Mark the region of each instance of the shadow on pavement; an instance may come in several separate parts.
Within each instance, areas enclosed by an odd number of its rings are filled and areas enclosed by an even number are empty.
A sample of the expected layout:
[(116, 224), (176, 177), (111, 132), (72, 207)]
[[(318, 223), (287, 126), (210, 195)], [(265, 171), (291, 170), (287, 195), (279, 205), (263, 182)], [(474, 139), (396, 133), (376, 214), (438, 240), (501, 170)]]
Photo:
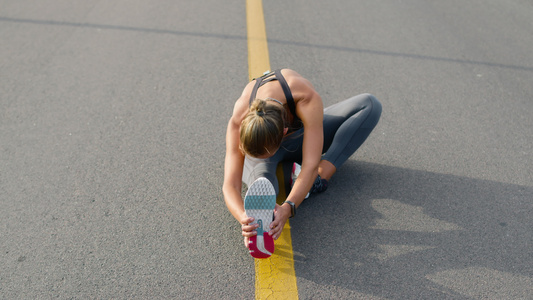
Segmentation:
[(452, 298), (529, 299), (533, 293), (533, 221), (530, 217), (533, 211), (533, 187), (522, 186), (361, 162), (349, 162), (334, 176), (326, 193), (310, 197), (300, 206), (297, 217), (291, 220), (295, 265), (301, 299), (320, 297), (317, 291), (323, 291), (330, 296), (372, 299), (433, 299)]

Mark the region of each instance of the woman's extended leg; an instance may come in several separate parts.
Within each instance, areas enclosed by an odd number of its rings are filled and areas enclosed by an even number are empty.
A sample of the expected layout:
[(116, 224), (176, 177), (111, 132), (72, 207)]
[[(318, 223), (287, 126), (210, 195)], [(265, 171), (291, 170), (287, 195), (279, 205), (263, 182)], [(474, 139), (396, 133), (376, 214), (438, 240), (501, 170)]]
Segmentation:
[[(362, 94), (327, 107), (324, 111), (324, 152), (322, 165), (323, 173), (331, 169), (332, 166), (337, 169), (360, 147), (378, 123), (382, 109), (381, 103), (373, 96), (369, 94)], [(331, 174), (323, 174), (325, 178), (331, 177)]]
[(243, 169), (243, 175), (242, 179), (245, 184), (249, 187), (255, 180), (261, 177), (265, 177), (271, 182), (275, 189), (277, 195), (279, 192), (278, 181), (276, 176), (276, 172), (277, 162), (269, 159), (262, 159), (250, 157), (246, 156)]

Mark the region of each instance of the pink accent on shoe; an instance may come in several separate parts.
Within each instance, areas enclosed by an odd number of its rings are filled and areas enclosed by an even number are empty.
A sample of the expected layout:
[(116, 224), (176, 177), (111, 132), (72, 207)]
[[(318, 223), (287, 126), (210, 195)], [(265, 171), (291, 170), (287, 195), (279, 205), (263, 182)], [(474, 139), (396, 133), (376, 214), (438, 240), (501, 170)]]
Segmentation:
[[(275, 247), (273, 238), (267, 233), (266, 232), (261, 236), (252, 236), (249, 241), (249, 251), (252, 257), (260, 259), (270, 257), (274, 251)], [(261, 250), (257, 248), (263, 248), (259, 245), (262, 244), (258, 241), (258, 237), (263, 239), (263, 240), (264, 249)], [(268, 252), (268, 253), (263, 252), (262, 250), (264, 250)]]

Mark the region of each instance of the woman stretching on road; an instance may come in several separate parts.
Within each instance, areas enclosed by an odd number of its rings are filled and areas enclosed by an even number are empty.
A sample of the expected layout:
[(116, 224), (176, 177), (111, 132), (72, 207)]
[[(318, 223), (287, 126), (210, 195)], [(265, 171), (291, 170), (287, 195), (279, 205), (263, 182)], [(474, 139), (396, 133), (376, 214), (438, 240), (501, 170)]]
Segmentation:
[(257, 178), (264, 177), (271, 182), (277, 195), (278, 187), (276, 168), (280, 161), (289, 161), (301, 164), (301, 170), (285, 202), (281, 206), (276, 204), (274, 211), (274, 219), (270, 225), (269, 235), (275, 239), (279, 238), (285, 223), (310, 192), (315, 193), (324, 191), (327, 187), (327, 182), (341, 165), (361, 146), (378, 122), (381, 114), (381, 103), (370, 94), (362, 94), (335, 104), (324, 109), (322, 100), (309, 81), (291, 69), (283, 69), (263, 75), (247, 84), (242, 94), (236, 102), (227, 128), (225, 166), (223, 193), (228, 209), (241, 225), (246, 248), (250, 237), (257, 235), (258, 224), (251, 224), (254, 220), (246, 214), (241, 192), (243, 180), (249, 187)]

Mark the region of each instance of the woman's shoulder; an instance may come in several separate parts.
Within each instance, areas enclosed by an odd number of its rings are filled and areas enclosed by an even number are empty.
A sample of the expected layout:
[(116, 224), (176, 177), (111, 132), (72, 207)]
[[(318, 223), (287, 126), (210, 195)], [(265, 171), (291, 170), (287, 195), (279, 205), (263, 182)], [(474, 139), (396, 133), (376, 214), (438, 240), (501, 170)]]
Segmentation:
[(249, 102), (250, 95), (253, 88), (253, 83), (249, 82), (245, 87), (242, 92), (241, 94), (234, 104), (233, 113), (232, 112), (232, 117), (236, 122), (240, 122), (248, 112)]
[(285, 78), (290, 88), (294, 98), (296, 102), (307, 99), (313, 98), (317, 93), (312, 83), (297, 72), (293, 70), (289, 69), (283, 69), (282, 74)]
[(314, 88), (310, 81), (297, 72), (291, 69), (282, 69), (281, 71), (283, 76), (291, 88), (303, 88), (307, 89), (310, 88), (314, 90)]
[(292, 69), (285, 68), (280, 70), (283, 76), (286, 80), (293, 79), (303, 78), (303, 76), (299, 74), (299, 73)]

